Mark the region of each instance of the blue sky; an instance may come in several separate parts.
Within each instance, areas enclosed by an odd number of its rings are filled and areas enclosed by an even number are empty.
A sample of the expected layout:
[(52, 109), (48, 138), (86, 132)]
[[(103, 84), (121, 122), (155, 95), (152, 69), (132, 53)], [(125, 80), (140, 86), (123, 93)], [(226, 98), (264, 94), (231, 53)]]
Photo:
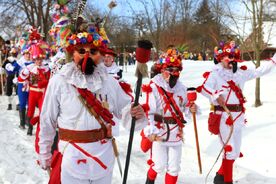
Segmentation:
[[(131, 14), (131, 12), (129, 6), (127, 2), (131, 3), (135, 9), (137, 9), (142, 8), (140, 3), (135, 2), (135, 0), (116, 0), (117, 4), (117, 8), (116, 6), (112, 11), (113, 14), (122, 15), (126, 15), (126, 16)], [(109, 10), (108, 5), (111, 1), (112, 0), (89, 0), (89, 3), (94, 5), (94, 6), (99, 8), (104, 11), (108, 11)]]

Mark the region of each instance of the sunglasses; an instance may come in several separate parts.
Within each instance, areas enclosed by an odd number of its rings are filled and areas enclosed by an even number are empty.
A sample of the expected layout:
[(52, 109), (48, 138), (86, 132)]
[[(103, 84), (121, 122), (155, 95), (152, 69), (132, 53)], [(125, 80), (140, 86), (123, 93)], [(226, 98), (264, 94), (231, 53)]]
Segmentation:
[(165, 70), (171, 73), (175, 72), (179, 72), (181, 71), (177, 68), (169, 67), (170, 68), (166, 68)]
[(83, 55), (83, 54), (87, 53), (87, 52), (91, 54), (95, 54), (96, 50), (95, 49), (91, 49), (87, 50), (83, 48), (81, 48), (77, 50), (78, 53)]

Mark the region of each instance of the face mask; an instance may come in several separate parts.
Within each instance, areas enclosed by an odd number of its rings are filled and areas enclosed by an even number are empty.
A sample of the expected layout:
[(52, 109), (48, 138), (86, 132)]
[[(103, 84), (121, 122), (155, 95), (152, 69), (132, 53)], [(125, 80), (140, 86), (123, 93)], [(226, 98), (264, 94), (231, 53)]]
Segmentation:
[(230, 64), (229, 65), (233, 66), (232, 67), (232, 70), (234, 74), (237, 70), (237, 62), (232, 61), (228, 63)]
[(82, 58), (80, 62), (81, 70), (85, 75), (92, 75), (94, 71), (95, 67), (97, 67), (92, 58), (89, 57), (89, 53), (88, 55), (87, 53), (83, 59)]
[(169, 86), (172, 88), (175, 86), (179, 77), (179, 76), (174, 75), (170, 75), (169, 80)]

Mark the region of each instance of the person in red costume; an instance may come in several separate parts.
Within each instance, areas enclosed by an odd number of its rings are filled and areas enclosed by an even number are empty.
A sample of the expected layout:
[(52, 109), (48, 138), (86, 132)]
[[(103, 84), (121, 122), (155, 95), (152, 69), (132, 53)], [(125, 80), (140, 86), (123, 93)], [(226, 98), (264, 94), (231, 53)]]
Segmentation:
[[(33, 125), (37, 123), (39, 119), (37, 115), (34, 119), (35, 108), (38, 107), (40, 112), (42, 105), (43, 99), (43, 95), (47, 86), (50, 75), (50, 70), (47, 66), (43, 66), (42, 62), (45, 57), (45, 51), (42, 49), (40, 44), (35, 42), (34, 40), (30, 40), (35, 44), (32, 44), (30, 48), (31, 58), (32, 59), (34, 63), (29, 65), (21, 71), (18, 81), (24, 82), (24, 89), (29, 90), (29, 94), (28, 107), (27, 116), (30, 121), (29, 126), (27, 133), (27, 135), (32, 135), (33, 129)], [(31, 35), (34, 34), (38, 34), (36, 29), (33, 29)], [(35, 40), (40, 38), (41, 37), (36, 37)], [(39, 124), (37, 128), (39, 131)], [(36, 145), (36, 150), (38, 149)]]

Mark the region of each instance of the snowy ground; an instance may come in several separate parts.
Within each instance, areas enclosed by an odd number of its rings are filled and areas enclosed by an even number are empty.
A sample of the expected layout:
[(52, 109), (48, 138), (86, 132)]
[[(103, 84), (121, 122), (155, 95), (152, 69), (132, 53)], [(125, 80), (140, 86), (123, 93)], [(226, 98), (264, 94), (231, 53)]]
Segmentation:
[[(276, 160), (274, 151), (276, 150), (273, 142), (276, 140), (276, 116), (274, 112), (276, 108), (276, 95), (275, 97), (276, 86), (273, 86), (276, 80), (276, 70), (274, 69), (270, 75), (264, 77), (261, 81), (261, 93), (263, 106), (256, 108), (253, 107), (254, 97), (254, 81), (248, 82), (245, 88), (245, 95), (248, 101), (246, 105), (247, 109), (248, 122), (243, 134), (243, 140), (242, 151), (245, 157), (236, 161), (234, 172), (235, 183), (244, 184), (276, 184)], [(34, 141), (34, 137), (27, 137), (26, 132), (18, 129), (19, 119), (17, 110), (7, 111), (7, 98), (2, 96), (0, 98), (0, 184), (46, 184), (48, 179), (47, 173), (40, 169), (36, 164), (36, 157), (33, 145)], [(196, 153), (194, 135), (193, 124), (189, 123), (185, 129), (185, 143), (183, 146), (182, 167), (178, 184), (203, 184), (206, 174), (214, 161), (220, 148), (217, 137), (210, 135), (207, 129), (207, 117), (209, 110), (209, 105), (207, 100), (199, 95), (197, 103), (201, 106), (202, 111), (202, 115), (197, 118), (203, 168), (203, 175), (199, 174), (198, 170)], [(146, 163), (149, 155), (141, 152), (139, 147), (140, 141), (140, 134), (135, 134), (128, 180), (128, 184), (141, 184), (145, 182), (148, 167)], [(185, 61), (181, 79), (187, 87), (200, 85), (203, 81), (202, 74), (213, 66), (212, 62), (189, 62)], [(117, 140), (120, 148), (122, 165), (124, 166), (124, 161), (126, 154), (129, 133), (122, 129), (120, 137)], [(135, 83), (134, 70), (135, 66), (129, 66), (124, 74), (124, 78), (134, 85)], [(117, 165), (115, 164), (113, 180), (113, 184), (119, 184), (121, 181)], [(164, 173), (158, 176), (156, 183), (163, 184)], [(212, 180), (219, 163), (211, 174), (208, 183), (212, 183)], [(246, 64), (253, 67), (251, 63)], [(16, 98), (13, 103), (16, 104)]]

